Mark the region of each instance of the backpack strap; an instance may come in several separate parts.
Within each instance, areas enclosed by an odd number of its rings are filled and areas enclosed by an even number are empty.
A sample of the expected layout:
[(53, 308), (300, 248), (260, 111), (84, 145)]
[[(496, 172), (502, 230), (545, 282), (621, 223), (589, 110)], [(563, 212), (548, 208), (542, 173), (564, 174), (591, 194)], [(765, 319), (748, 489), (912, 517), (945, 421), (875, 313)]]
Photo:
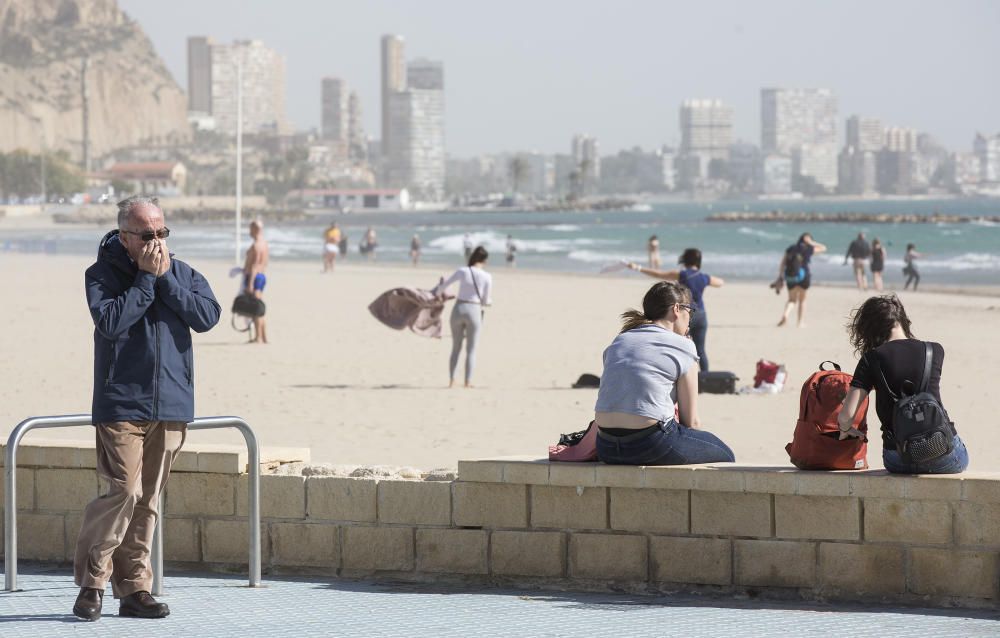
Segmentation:
[(472, 267), (470, 266), (468, 267), (470, 274), (472, 280), (476, 294), (479, 299), (481, 306), (485, 307), (485, 303), (479, 290), (475, 275)]
[(933, 349), (930, 342), (925, 342), (925, 359), (923, 373), (919, 391), (921, 393), (926, 392), (928, 387), (931, 374), (933, 357)]
[[(873, 357), (879, 373), (879, 377), (881, 380), (883, 388), (888, 394), (894, 403), (899, 400), (899, 396), (891, 389), (884, 375), (880, 362), (877, 357)], [(875, 351), (870, 351), (863, 356), (867, 357)], [(869, 367), (871, 366), (872, 360), (869, 358)]]

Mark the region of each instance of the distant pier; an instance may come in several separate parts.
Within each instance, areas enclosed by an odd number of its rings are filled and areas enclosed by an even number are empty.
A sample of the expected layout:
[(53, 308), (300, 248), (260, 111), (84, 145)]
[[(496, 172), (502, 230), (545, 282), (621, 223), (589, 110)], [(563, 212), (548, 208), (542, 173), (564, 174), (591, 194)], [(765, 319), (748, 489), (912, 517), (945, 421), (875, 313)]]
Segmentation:
[(910, 224), (947, 224), (970, 223), (991, 223), (1000, 224), (1000, 215), (984, 216), (969, 216), (934, 213), (929, 215), (849, 212), (826, 213), (811, 211), (782, 211), (774, 210), (761, 212), (735, 211), (715, 213), (708, 216), (707, 221), (716, 222), (776, 222), (799, 223), (827, 223)]

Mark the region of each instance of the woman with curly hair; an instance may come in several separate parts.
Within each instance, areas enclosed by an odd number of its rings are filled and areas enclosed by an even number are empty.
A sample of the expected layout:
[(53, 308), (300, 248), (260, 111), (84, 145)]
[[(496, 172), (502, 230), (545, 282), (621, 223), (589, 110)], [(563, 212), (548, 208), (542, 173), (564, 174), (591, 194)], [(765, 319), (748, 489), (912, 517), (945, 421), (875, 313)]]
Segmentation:
[[(945, 413), (944, 417), (951, 432), (951, 449), (937, 457), (915, 462), (905, 462), (898, 448), (893, 423), (896, 397), (901, 397), (924, 384), (924, 374), (928, 345), (931, 352), (930, 374), (926, 382), (926, 390), (942, 408), (940, 385), (945, 350), (939, 343), (921, 341), (915, 338), (911, 329), (911, 323), (901, 302), (895, 295), (869, 297), (853, 314), (848, 329), (851, 344), (860, 358), (848, 393), (838, 417), (842, 438), (863, 436), (852, 425), (856, 411), (869, 392), (876, 390), (876, 411), (881, 422), (884, 467), (890, 472), (913, 474), (923, 473), (950, 474), (963, 472), (969, 464), (968, 451)], [(912, 386), (909, 392), (904, 392), (907, 386)]]

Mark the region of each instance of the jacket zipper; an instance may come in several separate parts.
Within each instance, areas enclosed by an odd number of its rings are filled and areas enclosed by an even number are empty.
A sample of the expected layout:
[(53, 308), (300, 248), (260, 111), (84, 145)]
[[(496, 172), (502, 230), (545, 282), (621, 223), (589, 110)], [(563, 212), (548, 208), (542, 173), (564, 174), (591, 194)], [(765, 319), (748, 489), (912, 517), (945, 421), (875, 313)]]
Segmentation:
[(154, 304), (152, 315), (154, 326), (154, 364), (153, 387), (153, 402), (152, 421), (158, 421), (158, 391), (159, 363), (159, 351), (160, 345), (158, 333), (158, 319)]

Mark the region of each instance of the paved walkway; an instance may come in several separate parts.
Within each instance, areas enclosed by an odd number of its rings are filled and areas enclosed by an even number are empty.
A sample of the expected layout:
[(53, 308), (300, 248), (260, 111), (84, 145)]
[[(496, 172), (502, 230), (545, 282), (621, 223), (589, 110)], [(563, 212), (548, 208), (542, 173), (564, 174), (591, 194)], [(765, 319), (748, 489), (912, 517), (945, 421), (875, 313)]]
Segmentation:
[(153, 637), (274, 636), (399, 636), (456, 637), (477, 636), (574, 637), (592, 636), (665, 637), (699, 638), (728, 635), (742, 638), (773, 636), (826, 638), (835, 636), (891, 638), (895, 636), (994, 637), (1000, 635), (1000, 612), (792, 604), (726, 599), (683, 597), (651, 597), (609, 594), (577, 594), (499, 589), (474, 590), (466, 588), (399, 584), (395, 585), (299, 578), (265, 579), (266, 588), (248, 589), (244, 579), (229, 576), (190, 574), (167, 576), (163, 601), (171, 604), (173, 615), (163, 620), (117, 618), (117, 605), (108, 593), (106, 615), (97, 623), (78, 622), (70, 613), (77, 590), (68, 571), (29, 567), (19, 574), (20, 593), (0, 592), (0, 636), (42, 638), (48, 636), (134, 636)]

